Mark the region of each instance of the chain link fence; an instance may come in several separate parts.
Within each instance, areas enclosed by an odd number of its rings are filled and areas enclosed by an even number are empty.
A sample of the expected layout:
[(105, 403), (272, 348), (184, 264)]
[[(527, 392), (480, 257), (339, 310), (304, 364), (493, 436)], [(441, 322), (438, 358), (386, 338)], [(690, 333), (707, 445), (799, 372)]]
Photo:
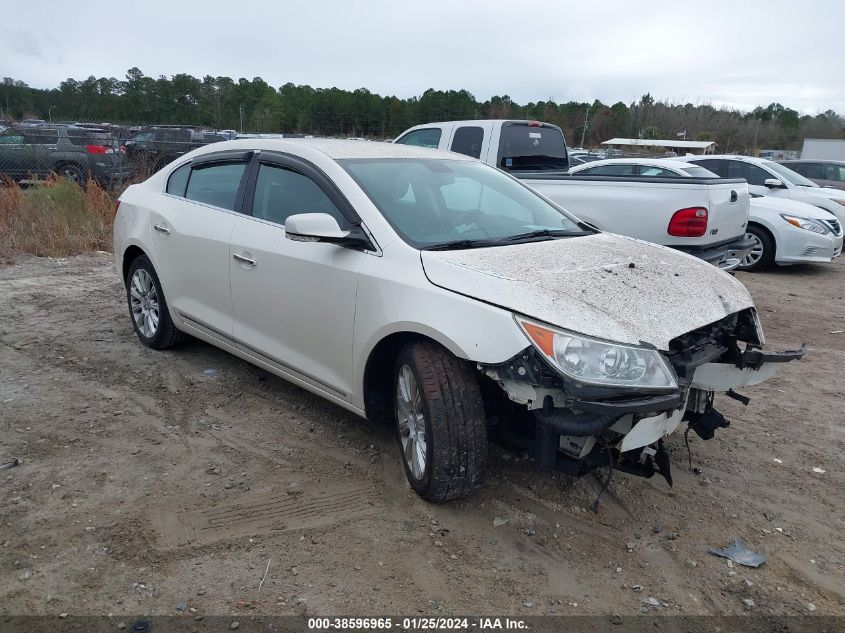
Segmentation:
[(191, 126), (131, 126), (108, 124), (65, 123), (53, 124), (40, 121), (24, 121), (20, 122), (0, 121), (0, 180), (27, 185), (36, 184), (57, 176), (83, 184), (92, 180), (108, 191), (119, 191), (127, 185), (144, 180), (163, 166), (195, 148), (235, 137), (234, 130), (219, 131)]

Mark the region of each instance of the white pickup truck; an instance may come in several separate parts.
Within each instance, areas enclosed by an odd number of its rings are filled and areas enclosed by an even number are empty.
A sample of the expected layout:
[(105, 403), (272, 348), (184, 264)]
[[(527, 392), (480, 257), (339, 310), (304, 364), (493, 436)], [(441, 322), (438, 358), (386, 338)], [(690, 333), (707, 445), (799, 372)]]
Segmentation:
[[(679, 178), (630, 175), (568, 175), (568, 152), (562, 131), (556, 125), (535, 121), (513, 120), (470, 120), (422, 124), (409, 129), (395, 139), (395, 143), (451, 150), (477, 158), (508, 172), (545, 197), (601, 230), (633, 237), (674, 248), (696, 256), (727, 270), (735, 268), (754, 245), (746, 236), (749, 208), (749, 188), (743, 179), (717, 179), (702, 170), (702, 177)], [(480, 190), (478, 199), (486, 193)]]

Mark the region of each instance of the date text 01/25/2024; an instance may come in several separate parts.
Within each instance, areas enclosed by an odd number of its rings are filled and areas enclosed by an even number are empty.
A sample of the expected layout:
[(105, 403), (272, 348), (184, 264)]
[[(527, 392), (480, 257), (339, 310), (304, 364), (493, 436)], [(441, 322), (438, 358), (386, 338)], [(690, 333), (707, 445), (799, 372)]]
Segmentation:
[(481, 630), (519, 630), (529, 628), (525, 620), (510, 618), (488, 617), (477, 617), (473, 618), (461, 617), (410, 617), (396, 618), (384, 617), (382, 618), (308, 618), (308, 629), (312, 631), (334, 631), (389, 630), (395, 627), (408, 631), (422, 630), (435, 631), (476, 629)]

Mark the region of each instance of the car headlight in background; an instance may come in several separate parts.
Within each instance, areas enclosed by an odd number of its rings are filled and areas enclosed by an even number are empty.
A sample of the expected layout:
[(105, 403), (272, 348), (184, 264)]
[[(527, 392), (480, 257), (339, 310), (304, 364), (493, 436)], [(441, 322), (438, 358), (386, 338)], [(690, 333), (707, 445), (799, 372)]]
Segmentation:
[(597, 385), (638, 388), (677, 388), (678, 384), (674, 371), (660, 352), (655, 350), (600, 341), (559, 330), (518, 317), (516, 321), (537, 350), (558, 370), (564, 375), (580, 382)]
[(821, 222), (816, 220), (783, 214), (781, 216), (785, 221), (794, 226), (800, 228), (824, 235), (830, 232), (829, 228)]

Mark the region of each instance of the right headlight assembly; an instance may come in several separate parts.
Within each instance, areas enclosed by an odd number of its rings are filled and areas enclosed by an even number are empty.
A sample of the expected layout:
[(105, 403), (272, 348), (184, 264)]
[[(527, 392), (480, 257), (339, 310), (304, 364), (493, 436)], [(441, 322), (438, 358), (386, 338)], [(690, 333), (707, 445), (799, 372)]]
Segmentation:
[(521, 317), (515, 317), (518, 324), (536, 349), (560, 372), (571, 379), (587, 384), (627, 388), (674, 389), (678, 387), (676, 374), (662, 354), (656, 350), (606, 342), (551, 328)]
[(781, 217), (788, 223), (798, 228), (804, 229), (816, 233), (824, 235), (831, 232), (829, 228), (820, 221), (786, 214), (781, 214)]

